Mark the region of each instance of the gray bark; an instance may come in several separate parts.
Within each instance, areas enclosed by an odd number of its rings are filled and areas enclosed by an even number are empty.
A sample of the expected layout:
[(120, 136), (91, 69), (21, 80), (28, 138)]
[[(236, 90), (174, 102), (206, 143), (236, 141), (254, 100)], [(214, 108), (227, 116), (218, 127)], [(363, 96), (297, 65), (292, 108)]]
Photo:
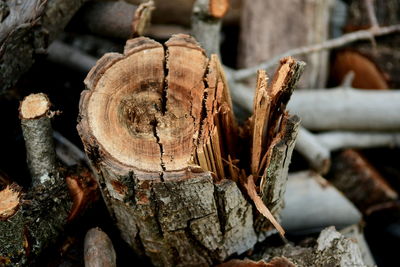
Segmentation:
[(291, 173), (290, 172), (284, 199), (286, 204), (281, 214), (281, 219), (282, 225), (288, 232), (307, 233), (320, 231), (323, 228), (333, 225), (339, 229), (354, 224), (358, 224), (362, 218), (361, 214), (353, 204), (340, 192), (331, 184), (326, 180), (314, 172), (306, 171), (301, 172)]
[(355, 130), (360, 131), (364, 130), (387, 131), (400, 129), (400, 119), (398, 115), (400, 112), (400, 92), (396, 90), (386, 91), (371, 91), (341, 88), (321, 91), (316, 90), (308, 91), (300, 91), (294, 92), (293, 96), (287, 108), (302, 119), (302, 125), (309, 130)]
[(36, 95), (31, 95), (25, 98), (21, 103), (20, 110), (21, 126), (25, 143), (28, 167), (30, 171), (33, 185), (37, 185), (49, 180), (58, 179), (57, 162), (54, 147), (50, 117), (50, 102), (44, 94), (41, 100), (45, 99), (43, 104), (47, 105), (46, 109), (43, 113), (35, 115), (39, 117), (24, 117), (23, 106), (25, 105), (27, 109), (33, 110), (37, 108), (37, 105), (31, 105), (28, 103), (28, 99), (42, 94), (38, 94)]
[(14, 85), (18, 80), (20, 76), (28, 70), (34, 62), (37, 55), (45, 52), (49, 43), (51, 43), (64, 28), (68, 22), (85, 0), (75, 0), (71, 1), (59, 0), (29, 0), (25, 1), (13, 0), (6, 3), (9, 11), (4, 17), (0, 25), (0, 91), (7, 89)]

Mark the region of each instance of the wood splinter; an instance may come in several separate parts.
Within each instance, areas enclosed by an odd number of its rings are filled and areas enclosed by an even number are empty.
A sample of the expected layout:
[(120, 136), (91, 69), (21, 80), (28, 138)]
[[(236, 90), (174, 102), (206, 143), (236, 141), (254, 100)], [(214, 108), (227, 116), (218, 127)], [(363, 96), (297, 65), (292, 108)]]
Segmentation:
[[(191, 36), (180, 34), (172, 37), (163, 45), (144, 37), (128, 40), (123, 54), (111, 53), (105, 54), (90, 72), (85, 80), (86, 89), (81, 96), (78, 129), (88, 157), (94, 169), (107, 205), (119, 228), (124, 239), (137, 253), (147, 255), (155, 266), (188, 265), (210, 265), (221, 262), (234, 253), (241, 254), (254, 246), (262, 232), (273, 230), (271, 225), (262, 229), (254, 225), (253, 212), (257, 212), (247, 195), (255, 195), (263, 199), (262, 210), (271, 209), (271, 219), (283, 236), (283, 230), (273, 218), (280, 211), (287, 177), (287, 170), (299, 123), (298, 118), (289, 116), (285, 109), (294, 86), (300, 75), (304, 64), (291, 58), (284, 58), (268, 90), (271, 98), (269, 115), (260, 110), (256, 120), (268, 117), (268, 124), (261, 127), (261, 135), (256, 134), (262, 147), (255, 164), (244, 155), (251, 155), (249, 147), (239, 145), (253, 139), (253, 132), (259, 125), (240, 130), (233, 114), (230, 95), (225, 75), (216, 54), (207, 59), (205, 52)], [(251, 166), (257, 166), (250, 190), (246, 191), (243, 177), (252, 175)]]

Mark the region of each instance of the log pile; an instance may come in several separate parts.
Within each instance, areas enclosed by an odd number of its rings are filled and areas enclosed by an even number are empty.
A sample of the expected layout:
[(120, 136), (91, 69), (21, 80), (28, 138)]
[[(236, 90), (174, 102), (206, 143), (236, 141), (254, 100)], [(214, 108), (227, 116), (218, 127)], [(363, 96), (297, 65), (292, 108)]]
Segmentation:
[[(399, 104), (398, 81), (398, 59), (399, 6), (396, 0), (382, 2), (370, 0), (301, 1), (183, 0), (66, 1), (62, 0), (0, 1), (0, 148), (0, 266), (124, 266), (129, 264), (164, 266), (369, 266), (394, 265), (398, 235), (400, 175), (396, 160), (399, 156), (400, 135)], [(54, 110), (49, 99), (61, 111)]]

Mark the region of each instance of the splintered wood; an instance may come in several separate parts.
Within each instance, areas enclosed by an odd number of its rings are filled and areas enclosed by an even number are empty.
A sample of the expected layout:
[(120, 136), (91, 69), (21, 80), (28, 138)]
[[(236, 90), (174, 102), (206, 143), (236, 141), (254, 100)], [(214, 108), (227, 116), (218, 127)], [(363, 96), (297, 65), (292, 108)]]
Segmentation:
[[(298, 119), (289, 116), (285, 110), (286, 105), (295, 84), (300, 75), (303, 64), (291, 58), (282, 59), (280, 68), (269, 86), (265, 72), (259, 72), (254, 114), (245, 128), (239, 127), (234, 117), (230, 95), (223, 69), (216, 55), (207, 58), (204, 51), (192, 37), (181, 34), (174, 36), (163, 45), (144, 37), (128, 40), (123, 54), (110, 53), (103, 56), (89, 73), (85, 81), (87, 89), (82, 93), (78, 129), (87, 154), (95, 170), (107, 205), (115, 217), (123, 237), (138, 253), (145, 253), (155, 265), (174, 266), (182, 264), (208, 265), (220, 262), (235, 253), (240, 254), (253, 247), (262, 231), (271, 230), (271, 227), (255, 228), (254, 221), (255, 207), (272, 222), (283, 236), (284, 232), (274, 217), (282, 205), (284, 189), (287, 177), (287, 168), (297, 132)], [(248, 202), (249, 197), (256, 205)]]

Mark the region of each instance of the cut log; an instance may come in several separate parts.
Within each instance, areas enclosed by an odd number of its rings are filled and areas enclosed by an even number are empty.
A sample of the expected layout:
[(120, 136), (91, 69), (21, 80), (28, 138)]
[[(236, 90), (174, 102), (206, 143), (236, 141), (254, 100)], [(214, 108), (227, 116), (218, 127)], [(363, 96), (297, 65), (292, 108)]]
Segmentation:
[[(276, 1), (254, 0), (252, 1), (244, 1), (241, 19), (241, 23), (239, 63), (241, 67), (250, 67), (260, 63), (267, 59), (296, 47), (324, 42), (328, 37), (329, 11), (332, 1), (303, 1), (295, 0)], [(321, 53), (310, 54), (303, 58), (308, 64), (305, 75), (300, 83), (301, 87), (311, 88), (324, 87), (327, 78), (328, 56), (327, 52), (319, 52)]]
[(34, 62), (36, 55), (45, 52), (49, 43), (51, 43), (64, 28), (71, 18), (86, 0), (75, 0), (71, 1), (61, 0), (51, 0), (47, 1), (41, 0), (29, 0), (22, 3), (18, 0), (7, 1), (8, 10), (10, 10), (0, 23), (0, 91), (7, 89), (14, 85), (22, 74), (28, 70)]
[(126, 39), (143, 35), (150, 22), (152, 10), (154, 9), (154, 3), (151, 1), (143, 3), (137, 6), (122, 1), (112, 2), (101, 2), (91, 1), (84, 5), (81, 15), (82, 20), (79, 24), (80, 26), (84, 25), (91, 32), (102, 36)]
[(289, 104), (288, 109), (302, 119), (302, 125), (309, 130), (350, 130), (361, 131), (365, 130), (374, 131), (391, 131), (400, 129), (400, 118), (396, 115), (400, 113), (400, 105), (398, 105), (400, 98), (400, 93), (398, 90), (386, 91), (359, 90), (347, 88), (335, 88), (337, 89), (326, 90), (298, 91), (294, 93), (292, 99)]
[(373, 166), (358, 152), (354, 150), (349, 149), (344, 151), (333, 161), (334, 163), (332, 167), (332, 183), (348, 197), (364, 214), (370, 206), (392, 201), (398, 198), (398, 194), (396, 192)]
[[(209, 60), (193, 38), (183, 34), (173, 36), (164, 46), (147, 38), (128, 39), (123, 55), (114, 53), (104, 55), (90, 72), (85, 80), (86, 88), (81, 97), (78, 130), (102, 190), (103, 195), (111, 214), (116, 220), (122, 236), (135, 251), (150, 258), (153, 264), (158, 266), (207, 265), (220, 262), (235, 253), (240, 254), (253, 247), (258, 238), (253, 223), (253, 208), (246, 195), (234, 181), (241, 181), (249, 176), (251, 161), (244, 158), (239, 161), (239, 157), (250, 153), (247, 147), (240, 148), (237, 124), (234, 118), (227, 83), (218, 58), (213, 54)], [(288, 127), (290, 119), (285, 114), (285, 107), (295, 84), (300, 75), (303, 64), (288, 58), (282, 60), (280, 70), (276, 75), (270, 89), (274, 95), (270, 123), (266, 130), (268, 137), (285, 142), (285, 136), (291, 136), (288, 148), (295, 139), (294, 128)], [(279, 176), (285, 182), (287, 169), (283, 166)], [(267, 162), (258, 170), (261, 174), (271, 165)], [(272, 139), (268, 139), (265, 143), (274, 143)], [(268, 171), (265, 179), (270, 179)], [(269, 151), (265, 146), (262, 151)]]
[(22, 101), (19, 109), (20, 113), (21, 125), (24, 137), (27, 156), (27, 161), (30, 172), (31, 172), (32, 184), (37, 185), (48, 180), (57, 179), (58, 172), (58, 168), (56, 160), (56, 156), (54, 148), (50, 118), (51, 114), (50, 108), (51, 104), (46, 95), (42, 94), (31, 94)]

